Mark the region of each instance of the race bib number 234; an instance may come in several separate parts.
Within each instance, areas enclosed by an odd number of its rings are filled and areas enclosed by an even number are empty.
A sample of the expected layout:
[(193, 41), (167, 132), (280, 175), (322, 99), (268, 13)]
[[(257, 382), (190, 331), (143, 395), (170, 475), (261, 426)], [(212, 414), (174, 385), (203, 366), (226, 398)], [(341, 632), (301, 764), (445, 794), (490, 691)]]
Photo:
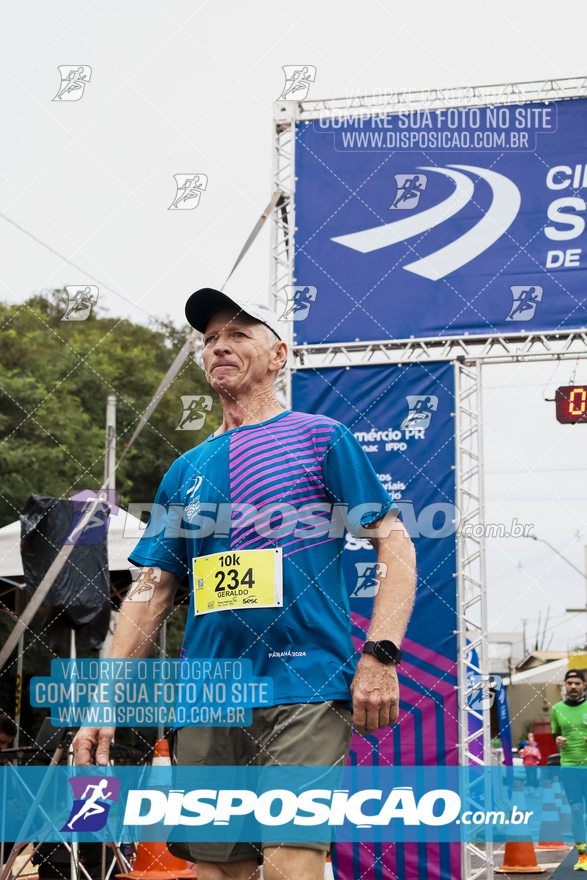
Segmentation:
[(231, 551), (199, 557), (193, 559), (193, 578), (196, 615), (223, 610), (269, 607), (283, 607), (282, 562), (282, 548), (274, 548), (262, 550)]

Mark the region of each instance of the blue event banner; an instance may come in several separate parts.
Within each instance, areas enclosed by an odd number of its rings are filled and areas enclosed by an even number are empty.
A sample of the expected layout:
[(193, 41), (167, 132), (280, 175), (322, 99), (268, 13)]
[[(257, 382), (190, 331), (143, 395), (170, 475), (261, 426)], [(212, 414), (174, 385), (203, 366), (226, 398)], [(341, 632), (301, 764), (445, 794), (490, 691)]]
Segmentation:
[(5, 805), (0, 826), (3, 841), (100, 841), (123, 840), (178, 841), (351, 842), (355, 841), (442, 842), (517, 840), (547, 841), (560, 840), (570, 833), (569, 809), (564, 790), (587, 790), (587, 768), (541, 767), (539, 780), (528, 777), (527, 768), (495, 767), (246, 767), (12, 767), (0, 767), (0, 797)]
[(270, 678), (254, 677), (251, 659), (174, 659), (164, 660), (142, 659), (52, 659), (50, 677), (32, 677), (30, 684), (30, 697), (32, 706), (51, 709), (51, 721), (54, 726), (155, 726), (162, 725), (185, 726), (251, 726), (253, 708), (272, 705), (273, 683)]
[[(361, 445), (385, 489), (398, 506), (404, 524), (415, 545), (418, 567), (416, 602), (402, 646), (404, 658), (398, 669), (400, 684), (400, 714), (398, 724), (369, 738), (354, 737), (350, 760), (381, 764), (458, 764), (457, 695), (456, 534), (461, 522), (455, 505), (454, 366), (448, 363), (420, 364), (369, 366), (296, 371), (292, 384), (293, 406), (301, 411), (324, 414), (345, 424)], [(356, 646), (360, 650), (368, 632), (380, 576), (375, 550), (367, 539), (346, 533), (342, 562)]]
[(295, 286), (285, 312), (293, 319), (296, 343), (319, 343), (537, 331), (580, 328), (587, 325), (586, 243), (587, 145), (587, 99), (493, 107), (438, 109), (351, 118), (341, 116), (298, 122), (296, 129), (295, 156), (296, 191)]

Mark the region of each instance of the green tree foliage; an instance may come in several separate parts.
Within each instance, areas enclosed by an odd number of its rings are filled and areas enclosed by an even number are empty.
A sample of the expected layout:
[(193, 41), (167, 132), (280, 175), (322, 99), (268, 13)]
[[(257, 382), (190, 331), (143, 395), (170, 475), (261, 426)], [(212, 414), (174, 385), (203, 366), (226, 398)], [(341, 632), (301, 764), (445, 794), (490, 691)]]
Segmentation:
[[(0, 473), (2, 477), (0, 516), (0, 527), (16, 519), (31, 493), (65, 498), (70, 490), (99, 488), (104, 474), (105, 426), (106, 399), (111, 393), (117, 396), (117, 454), (118, 458), (167, 370), (186, 338), (189, 327), (176, 328), (169, 321), (155, 329), (98, 313), (81, 322), (61, 322), (67, 299), (63, 290), (32, 297), (22, 306), (0, 304), (0, 389), (3, 397), (0, 409)], [(152, 502), (160, 481), (174, 459), (201, 442), (221, 423), (221, 407), (194, 358), (189, 358), (117, 471), (116, 484), (124, 508), (129, 502)], [(200, 432), (177, 430), (182, 412), (181, 395), (210, 394), (214, 399), (213, 408)]]
[[(104, 475), (106, 398), (111, 394), (117, 395), (117, 460), (166, 372), (187, 337), (188, 327), (177, 328), (169, 321), (154, 328), (107, 316), (98, 309), (85, 322), (61, 322), (68, 296), (62, 290), (36, 295), (20, 306), (0, 304), (0, 527), (16, 520), (31, 494), (68, 498), (68, 491), (100, 488)], [(193, 357), (188, 359), (117, 471), (116, 484), (124, 508), (131, 502), (152, 502), (164, 473), (176, 458), (205, 439), (221, 422), (221, 406)], [(44, 637), (46, 608), (37, 614), (25, 638), (21, 745), (36, 735), (46, 711), (30, 706), (29, 683), (32, 675), (49, 675), (51, 658), (68, 655), (67, 632), (55, 653), (47, 648)], [(215, 402), (201, 431), (177, 431), (182, 413), (181, 395), (211, 394)], [(0, 712), (14, 713), (16, 650), (0, 675)], [(188, 609), (182, 607), (174, 609), (167, 622), (167, 655), (178, 657)], [(15, 625), (4, 603), (14, 609), (13, 596), (0, 597), (0, 645)], [(119, 730), (118, 741), (153, 740), (156, 730)], [(156, 646), (151, 656), (160, 656)]]

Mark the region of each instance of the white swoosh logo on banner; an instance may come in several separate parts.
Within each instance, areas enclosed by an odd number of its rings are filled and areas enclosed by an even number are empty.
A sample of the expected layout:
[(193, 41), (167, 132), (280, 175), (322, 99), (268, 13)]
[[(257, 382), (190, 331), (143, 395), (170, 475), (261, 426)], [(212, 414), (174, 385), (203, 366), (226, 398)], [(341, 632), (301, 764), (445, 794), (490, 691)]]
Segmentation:
[(478, 175), (489, 183), (493, 192), (493, 200), (487, 212), (476, 225), (458, 239), (425, 258), (402, 267), (407, 270), (432, 280), (437, 280), (454, 271), (484, 252), (504, 234), (517, 216), (521, 202), (521, 195), (516, 185), (507, 177), (490, 170), (473, 166), (457, 165), (449, 167), (458, 168)]
[(455, 182), (456, 189), (447, 199), (431, 208), (392, 223), (333, 238), (333, 241), (361, 252), (366, 253), (403, 241), (409, 238), (420, 234), (448, 219), (462, 209), (471, 200), (474, 189), (474, 184), (467, 176), (456, 171), (452, 171), (436, 168), (427, 168), (423, 167), (418, 170), (435, 171), (444, 174)]
[[(448, 167), (465, 170), (481, 177), (490, 184), (493, 194), (492, 204), (487, 212), (475, 226), (457, 240), (424, 258), (402, 268), (433, 280), (437, 280), (454, 271), (486, 250), (505, 233), (516, 217), (521, 203), (521, 195), (516, 185), (507, 177), (481, 167), (462, 165), (452, 165)], [(334, 238), (331, 240), (364, 253), (386, 247), (427, 231), (457, 213), (472, 198), (474, 186), (471, 180), (463, 174), (442, 168), (422, 166), (418, 169), (444, 174), (455, 182), (456, 188), (454, 193), (438, 205), (418, 214), (389, 224)]]

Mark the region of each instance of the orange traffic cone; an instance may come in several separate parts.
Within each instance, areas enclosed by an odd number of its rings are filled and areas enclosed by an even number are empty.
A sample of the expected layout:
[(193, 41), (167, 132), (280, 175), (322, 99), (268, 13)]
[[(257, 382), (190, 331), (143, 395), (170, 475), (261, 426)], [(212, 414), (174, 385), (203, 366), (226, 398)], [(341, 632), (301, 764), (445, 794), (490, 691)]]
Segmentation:
[(509, 873), (543, 873), (547, 869), (537, 864), (536, 856), (532, 842), (512, 842), (505, 843), (504, 864), (495, 870), (498, 872)]
[(548, 839), (552, 833), (554, 837), (556, 832), (561, 833), (560, 821), (558, 812), (555, 801), (555, 797), (551, 779), (546, 779), (544, 783), (544, 792), (540, 831), (540, 836), (542, 839), (536, 846), (536, 850), (567, 851), (571, 848), (562, 841), (552, 842)]
[(332, 864), (332, 860), (329, 854), (326, 859), (324, 871), (324, 880), (334, 880), (334, 876)]
[[(544, 873), (546, 869), (538, 865), (533, 843), (520, 838), (528, 837), (528, 831), (524, 832), (518, 825), (509, 824), (507, 838), (505, 845), (504, 860), (502, 867), (496, 868), (496, 872), (507, 873)], [(518, 810), (525, 809), (525, 804), (521, 780), (515, 779), (513, 785), (513, 790), (515, 794), (515, 802)]]
[(187, 868), (187, 862), (171, 855), (165, 842), (139, 842), (134, 870), (126, 874), (117, 874), (116, 878), (125, 878), (125, 880), (179, 880), (179, 878), (197, 878), (197, 873)]
[(156, 739), (154, 750), (154, 754), (152, 762), (152, 766), (171, 766), (171, 762), (168, 742), (166, 738)]
[[(177, 858), (170, 853), (165, 842), (146, 842), (140, 841), (138, 847), (134, 869), (126, 874), (117, 874), (116, 877), (126, 880), (194, 880), (197, 876), (197, 872), (189, 869), (185, 860)], [(153, 761), (153, 766), (171, 766), (169, 747), (166, 739), (157, 739), (155, 746)]]

